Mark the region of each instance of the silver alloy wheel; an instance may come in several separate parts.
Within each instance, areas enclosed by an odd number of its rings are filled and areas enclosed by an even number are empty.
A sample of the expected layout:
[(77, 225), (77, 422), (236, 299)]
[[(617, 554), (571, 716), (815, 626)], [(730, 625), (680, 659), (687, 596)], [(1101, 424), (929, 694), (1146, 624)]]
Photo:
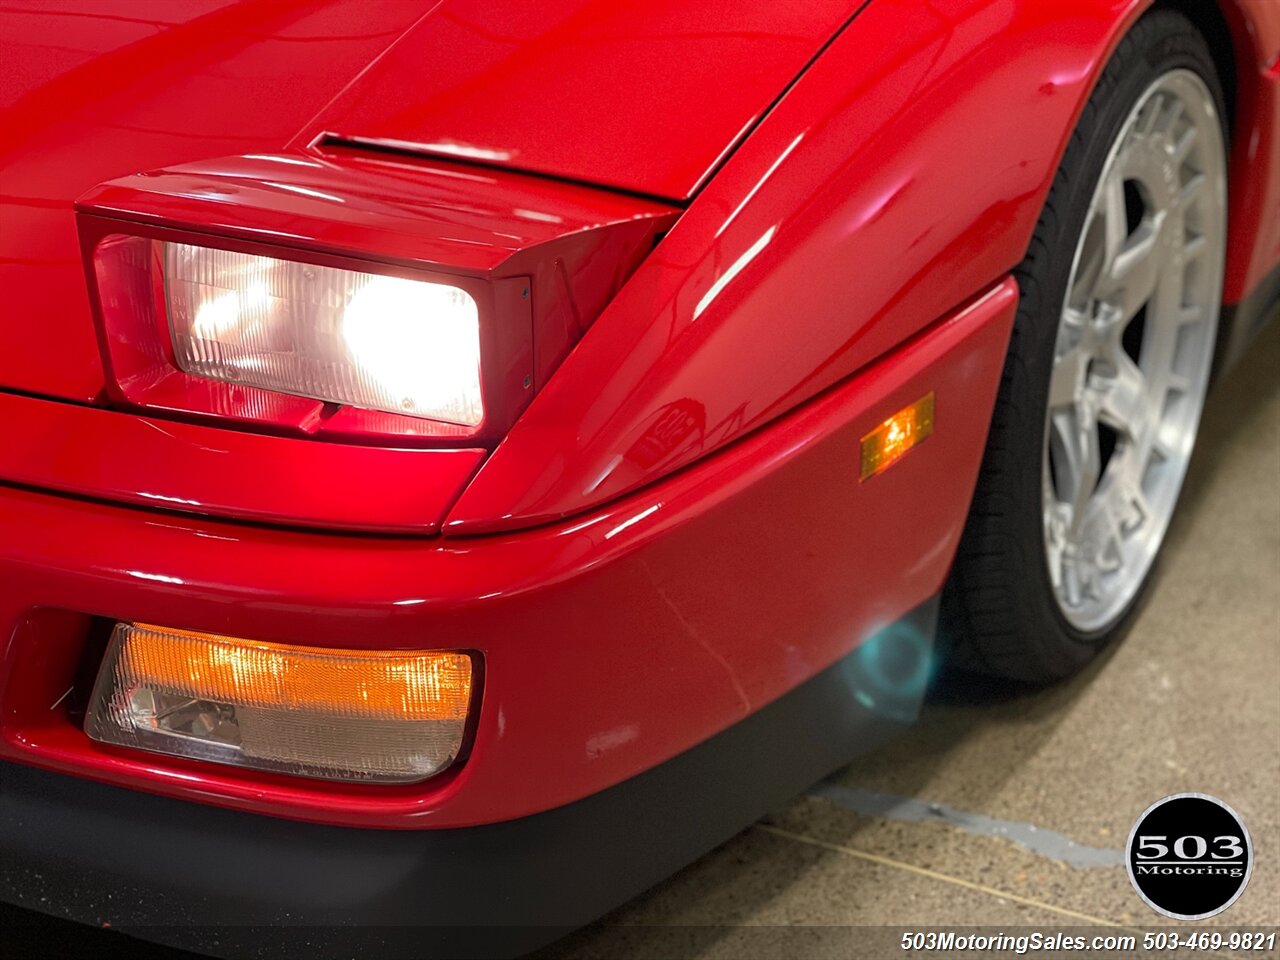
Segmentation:
[(1143, 584), (1169, 525), (1190, 458), (1207, 388), (1219, 316), (1226, 233), (1225, 147), (1213, 95), (1196, 72), (1180, 69), (1165, 73), (1144, 92), (1129, 115), (1106, 160), (1075, 254), (1058, 330), (1048, 394), (1042, 475), (1045, 553), (1057, 603), (1067, 622), (1083, 633), (1103, 632), (1123, 615)]

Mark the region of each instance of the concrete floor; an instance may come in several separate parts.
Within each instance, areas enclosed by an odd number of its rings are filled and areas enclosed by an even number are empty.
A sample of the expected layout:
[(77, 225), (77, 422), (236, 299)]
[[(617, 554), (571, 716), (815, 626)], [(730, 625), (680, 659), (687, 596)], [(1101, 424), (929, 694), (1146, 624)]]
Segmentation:
[(594, 957), (893, 956), (884, 932), (849, 930), (869, 926), (978, 925), (1047, 928), (1120, 925), (1137, 934), (1175, 923), (1151, 911), (1131, 890), (1120, 854), (1133, 821), (1151, 802), (1175, 792), (1198, 791), (1218, 796), (1241, 813), (1257, 850), (1254, 872), (1244, 895), (1218, 918), (1179, 928), (1280, 926), (1280, 323), (1273, 323), (1242, 364), (1211, 397), (1182, 505), (1149, 599), (1128, 636), (1077, 679), (1044, 692), (996, 703), (961, 694), (928, 707), (907, 736), (857, 762), (623, 909), (540, 954), (541, 960)]
[[(604, 920), (541, 952), (539, 959), (672, 957), (703, 958), (900, 956), (892, 932), (867, 928), (963, 925), (1046, 930), (1087, 926), (1140, 934), (1172, 923), (1142, 903), (1130, 888), (1119, 853), (1135, 817), (1157, 798), (1186, 790), (1219, 795), (1243, 815), (1258, 853), (1250, 887), (1228, 912), (1196, 926), (1279, 926), (1280, 922), (1280, 457), (1280, 323), (1275, 323), (1211, 400), (1182, 507), (1146, 608), (1125, 640), (1074, 681), (1037, 694), (995, 701), (960, 690), (926, 708), (918, 724), (903, 738), (861, 760)], [(80, 956), (121, 944), (115, 935), (77, 928), (72, 937)], [(133, 956), (177, 956), (139, 946)]]

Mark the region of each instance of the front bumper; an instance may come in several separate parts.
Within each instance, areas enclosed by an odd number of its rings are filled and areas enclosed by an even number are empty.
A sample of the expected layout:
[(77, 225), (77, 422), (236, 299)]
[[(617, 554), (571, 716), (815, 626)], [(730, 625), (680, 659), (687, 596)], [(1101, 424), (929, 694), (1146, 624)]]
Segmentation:
[[(946, 576), (971, 498), (1017, 296), (1012, 281), (1004, 281), (854, 378), (748, 438), (657, 485), (573, 521), (512, 534), (432, 540), (346, 536), (249, 526), (115, 506), (0, 485), (0, 635), (9, 637), (0, 666), (0, 898), (52, 912), (234, 955), (237, 928), (257, 942), (286, 921), (339, 940), (357, 925), (427, 925), (440, 953), (461, 954), (479, 926), (508, 928), (518, 947), (586, 921), (662, 877), (914, 716), (929, 672), (930, 602)], [(483, 685), (468, 756), (450, 771), (422, 784), (373, 787), (258, 774), (95, 744), (79, 729), (69, 695), (93, 622), (136, 620), (278, 642), (349, 647), (467, 649), (483, 655)], [(859, 483), (859, 439), (930, 390), (935, 394), (935, 433), (884, 474)]]
[[(357, 830), (270, 818), (151, 796), (28, 768), (0, 764), (0, 900), (219, 956), (406, 956), (504, 956), (523, 952), (596, 918), (718, 844), (791, 795), (900, 728), (907, 719), (865, 706), (869, 661), (855, 653), (725, 732), (631, 780), (572, 804), (526, 818), (468, 829), (415, 831)], [(926, 656), (937, 604), (930, 601), (892, 628), (906, 658)], [(918, 695), (898, 700), (904, 711)]]
[[(1012, 282), (1005, 281), (842, 386), (695, 467), (584, 517), (514, 534), (432, 540), (308, 533), (136, 510), (0, 486), (0, 635), (10, 638), (0, 668), (0, 758), (239, 809), (352, 826), (423, 828), (470, 826), (527, 816), (589, 796), (664, 762), (743, 719), (833, 663), (940, 589), (952, 559), (975, 481), (1016, 298)], [(90, 741), (69, 712), (87, 617), (145, 622), (269, 641), (338, 647), (471, 649), (483, 656), (484, 676), (470, 753), (454, 770), (421, 784), (373, 787), (238, 772), (233, 768), (107, 747)], [(896, 411), (931, 391), (936, 395), (935, 433), (888, 472), (859, 483), (859, 439)]]

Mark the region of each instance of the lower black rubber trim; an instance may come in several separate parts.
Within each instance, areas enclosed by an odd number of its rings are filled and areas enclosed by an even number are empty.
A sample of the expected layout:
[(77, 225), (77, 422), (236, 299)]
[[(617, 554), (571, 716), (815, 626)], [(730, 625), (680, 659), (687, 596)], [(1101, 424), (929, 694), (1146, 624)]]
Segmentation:
[(863, 643), (854, 654), (724, 732), (644, 774), (568, 806), (511, 822), (454, 830), (377, 831), (306, 824), (162, 798), (11, 764), (0, 764), (0, 900), (193, 951), (224, 957), (486, 957), (519, 955), (589, 922), (661, 880), (915, 718), (928, 677), (937, 609), (936, 598)]

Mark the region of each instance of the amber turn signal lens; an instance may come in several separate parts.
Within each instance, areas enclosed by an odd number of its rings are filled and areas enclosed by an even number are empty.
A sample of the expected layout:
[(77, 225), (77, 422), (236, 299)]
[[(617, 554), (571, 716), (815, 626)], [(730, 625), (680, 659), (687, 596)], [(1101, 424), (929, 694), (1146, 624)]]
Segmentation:
[(471, 701), (473, 668), (470, 656), (461, 653), (348, 650), (282, 645), (140, 624), (117, 625), (97, 680), (86, 728), (91, 737), (104, 742), (190, 757), (294, 774), (339, 779), (387, 781), (418, 781), (443, 769), (458, 754)]
[(861, 441), (861, 462), (860, 479), (864, 481), (890, 467), (911, 449), (929, 437), (933, 433), (935, 394), (931, 392), (893, 415), (874, 430), (864, 436)]

